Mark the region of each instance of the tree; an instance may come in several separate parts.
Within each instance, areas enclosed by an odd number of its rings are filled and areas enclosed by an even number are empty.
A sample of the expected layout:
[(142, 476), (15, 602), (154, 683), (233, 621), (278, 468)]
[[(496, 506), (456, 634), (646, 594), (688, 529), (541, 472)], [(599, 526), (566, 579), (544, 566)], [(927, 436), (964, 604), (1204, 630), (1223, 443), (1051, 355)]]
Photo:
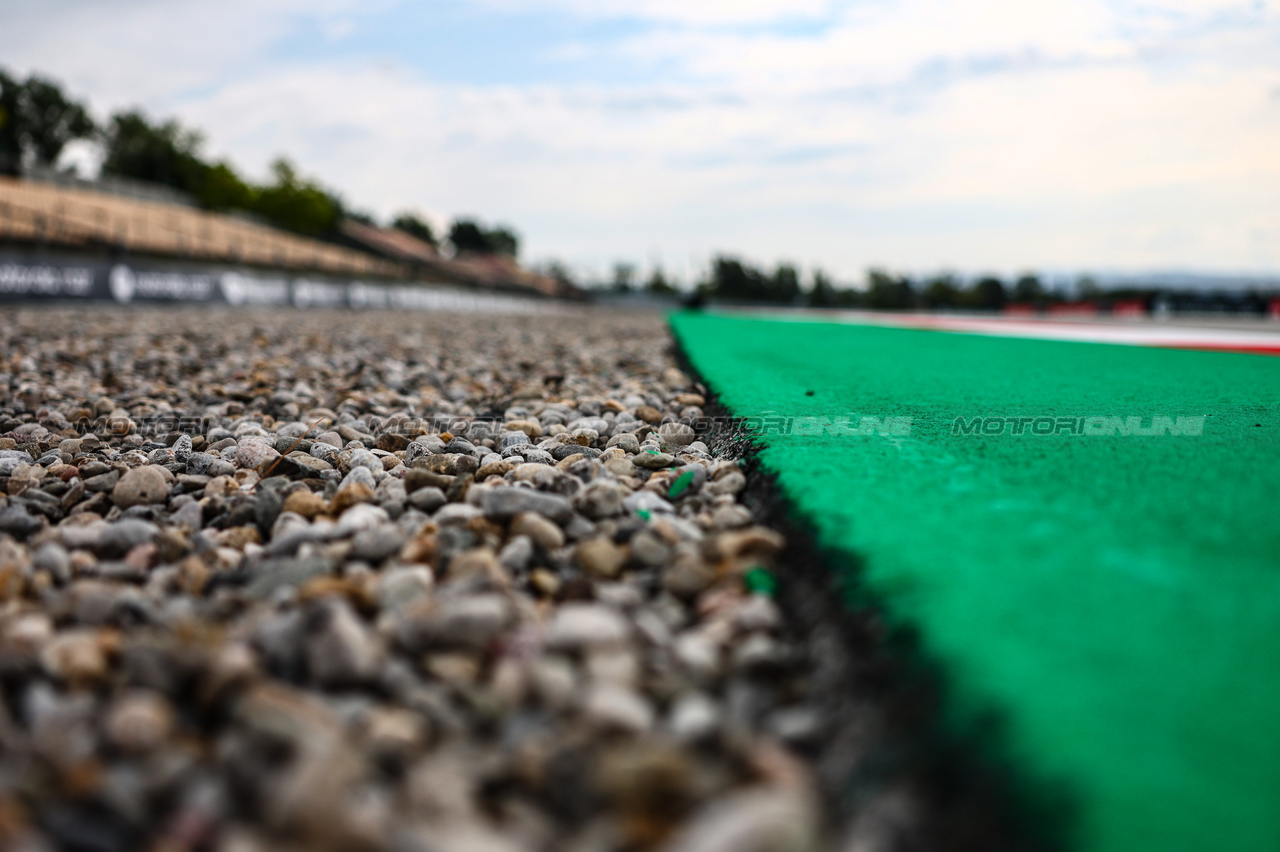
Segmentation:
[(868, 273), (868, 286), (866, 296), (867, 306), (875, 309), (894, 310), (902, 310), (912, 308), (915, 302), (915, 292), (909, 280), (903, 276), (896, 276), (879, 269), (870, 269)]
[(1091, 276), (1087, 275), (1083, 275), (1076, 281), (1076, 295), (1078, 299), (1085, 300), (1092, 300), (1098, 298), (1101, 294), (1101, 289), (1096, 280)]
[(0, 173), (14, 175), (20, 172), (22, 153), (20, 126), (17, 115), (20, 86), (15, 79), (0, 68)]
[(474, 220), (455, 220), (451, 226), (449, 233), (449, 240), (457, 253), (468, 253), (485, 254), (489, 253), (488, 241), (482, 228)]
[(656, 267), (651, 274), (645, 286), (646, 291), (652, 295), (663, 296), (672, 295), (677, 293), (677, 289), (668, 281), (662, 269)]
[(434, 247), (438, 245), (436, 237), (430, 225), (419, 217), (409, 212), (405, 212), (398, 215), (393, 221), (391, 227), (410, 235)]
[(966, 295), (968, 306), (982, 310), (998, 311), (1002, 308), (1006, 300), (1006, 292), (1004, 284), (1000, 279), (993, 276), (985, 276), (977, 281)]
[(271, 165), (275, 183), (261, 188), (255, 200), (254, 211), (278, 226), (305, 235), (316, 236), (332, 232), (341, 213), (341, 201), (312, 182), (301, 179), (290, 162), (282, 156)]
[(707, 290), (708, 294), (720, 298), (740, 300), (747, 300), (759, 298), (764, 288), (760, 271), (746, 265), (740, 259), (718, 255), (713, 261), (710, 281)]
[(449, 240), (456, 252), (488, 255), (499, 254), (515, 258), (518, 254), (519, 238), (509, 227), (501, 226), (490, 229), (486, 229), (474, 220), (468, 219), (455, 220), (450, 229)]
[(925, 285), (922, 299), (926, 307), (932, 310), (940, 308), (949, 308), (957, 306), (961, 300), (960, 288), (951, 274), (945, 273), (929, 280)]
[(22, 83), (0, 70), (0, 173), (19, 174), (23, 168), (35, 164), (50, 166), (55, 165), (65, 146), (73, 140), (90, 138), (97, 130), (84, 105), (67, 97), (57, 83), (32, 74)]
[(186, 129), (175, 120), (153, 125), (140, 110), (131, 110), (114, 113), (103, 135), (104, 153), (101, 173), (167, 185), (198, 197), (203, 187), (205, 173), (209, 168), (199, 156), (204, 137), (197, 131)]
[(216, 211), (239, 210), (248, 210), (253, 207), (255, 199), (255, 189), (244, 181), (232, 168), (229, 164), (224, 161), (204, 169), (198, 196), (201, 204), (204, 208)]
[(836, 294), (834, 286), (826, 274), (820, 270), (815, 270), (812, 275), (812, 284), (808, 296), (808, 303), (810, 307), (819, 308), (830, 308), (836, 306)]
[(767, 289), (765, 296), (766, 300), (787, 303), (794, 302), (800, 295), (799, 275), (795, 267), (786, 263), (778, 265), (773, 274), (767, 281)]
[(613, 268), (613, 276), (610, 288), (614, 293), (631, 293), (634, 289), (635, 265), (625, 262), (616, 262)]
[(513, 230), (504, 226), (499, 226), (486, 231), (486, 239), (491, 253), (508, 256), (514, 258), (518, 255), (519, 239)]
[(1026, 303), (1032, 303), (1041, 301), (1045, 295), (1044, 289), (1037, 275), (1033, 273), (1025, 273), (1017, 279), (1013, 287), (1012, 298), (1015, 302)]

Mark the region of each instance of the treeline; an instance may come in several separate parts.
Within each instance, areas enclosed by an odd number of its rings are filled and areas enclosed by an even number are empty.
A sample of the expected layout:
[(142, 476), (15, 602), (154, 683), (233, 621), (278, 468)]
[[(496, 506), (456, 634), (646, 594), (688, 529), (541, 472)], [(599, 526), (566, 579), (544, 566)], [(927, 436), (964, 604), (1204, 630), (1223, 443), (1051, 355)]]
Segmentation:
[[(863, 287), (840, 284), (818, 269), (805, 282), (795, 266), (783, 262), (769, 271), (724, 254), (714, 259), (706, 276), (694, 287), (693, 296), (736, 302), (769, 303), (820, 308), (929, 309), (1000, 310), (1008, 302), (1040, 304), (1061, 298), (1048, 291), (1037, 275), (1028, 273), (1010, 281), (988, 275), (968, 282), (948, 273), (918, 279), (877, 269), (869, 270)], [(622, 263), (615, 265), (612, 280), (596, 285), (596, 290), (618, 294), (641, 293), (669, 297), (679, 290), (661, 269), (655, 269), (645, 281), (638, 280), (634, 266)], [(1096, 295), (1098, 289), (1091, 279), (1083, 278), (1076, 285), (1078, 296)]]
[[(277, 158), (271, 166), (269, 180), (260, 184), (246, 178), (227, 160), (212, 160), (204, 154), (205, 135), (172, 119), (154, 121), (137, 108), (113, 113), (104, 124), (95, 123), (86, 104), (67, 95), (56, 82), (36, 75), (20, 81), (0, 68), (0, 174), (20, 175), (37, 167), (54, 168), (66, 147), (77, 140), (91, 141), (101, 148), (101, 174), (165, 186), (186, 194), (205, 210), (247, 213), (277, 227), (310, 237), (336, 240), (340, 220), (348, 218), (376, 226), (374, 217), (349, 205), (338, 192), (313, 179), (303, 177), (286, 157)], [(471, 218), (455, 219), (446, 235), (437, 235), (429, 224), (409, 211), (395, 216), (386, 224), (438, 247), (445, 238), (457, 252), (518, 256), (519, 237), (508, 227), (487, 227)]]

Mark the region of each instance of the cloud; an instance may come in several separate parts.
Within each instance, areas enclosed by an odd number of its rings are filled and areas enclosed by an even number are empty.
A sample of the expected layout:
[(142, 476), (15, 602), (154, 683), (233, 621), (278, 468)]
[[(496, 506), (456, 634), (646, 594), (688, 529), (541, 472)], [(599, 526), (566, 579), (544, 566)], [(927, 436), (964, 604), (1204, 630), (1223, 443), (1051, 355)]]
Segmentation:
[[(388, 33), (400, 19), (396, 5), (283, 2), (266, 8), (246, 0), (168, 5), (135, 1), (64, 5), (57, 27), (30, 10), (14, 17), (22, 46), (13, 61), (59, 74), (105, 107), (140, 101), (210, 130), (212, 149), (261, 174), (272, 155), (287, 151), (304, 168), (381, 214), (418, 207), (438, 216), (469, 213), (516, 224), (534, 256), (557, 255), (599, 269), (616, 257), (660, 258), (681, 274), (721, 248), (768, 261), (784, 257), (854, 276), (870, 262), (903, 267), (1188, 266), (1280, 271), (1280, 164), (1273, 152), (1280, 135), (1280, 24), (1268, 5), (1231, 2), (1081, 0), (825, 3), (526, 0), (519, 7), (578, 21), (642, 21), (607, 35), (566, 25), (564, 42), (544, 45), (588, 69), (567, 82), (443, 82), (417, 69), (412, 53), (338, 54), (327, 46), (359, 29)], [(596, 83), (591, 63), (633, 64), (631, 83)], [(314, 49), (281, 54), (278, 44), (313, 32)], [(487, 50), (484, 31), (447, 33)], [(501, 11), (510, 0), (474, 0), (478, 8)]]
[(686, 0), (532, 0), (480, 0), (483, 4), (501, 10), (538, 8), (549, 11), (558, 11), (591, 18), (625, 18), (656, 22), (721, 27), (734, 24), (775, 22), (800, 18), (819, 19), (829, 16), (833, 10), (846, 4), (829, 0), (699, 0), (693, 3)]

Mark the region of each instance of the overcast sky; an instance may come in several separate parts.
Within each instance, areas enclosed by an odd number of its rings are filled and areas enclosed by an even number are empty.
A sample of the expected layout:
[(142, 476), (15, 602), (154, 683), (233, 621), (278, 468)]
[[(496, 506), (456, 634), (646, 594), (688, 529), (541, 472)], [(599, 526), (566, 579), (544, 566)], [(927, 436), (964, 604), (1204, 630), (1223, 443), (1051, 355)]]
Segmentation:
[(1167, 269), (1280, 274), (1280, 2), (1218, 0), (858, 0), (450, 0), (446, 2), (266, 0), (0, 0), (0, 66), (50, 74), (90, 101), (99, 114), (134, 104), (205, 129), (210, 149), (258, 178), (278, 153), (380, 217), (408, 207), (441, 221), (462, 213), (513, 225), (523, 237), (526, 260), (561, 257), (580, 270), (601, 270), (622, 257), (688, 278), (717, 250), (769, 264), (784, 259), (852, 281), (873, 263), (908, 271), (1127, 270)]

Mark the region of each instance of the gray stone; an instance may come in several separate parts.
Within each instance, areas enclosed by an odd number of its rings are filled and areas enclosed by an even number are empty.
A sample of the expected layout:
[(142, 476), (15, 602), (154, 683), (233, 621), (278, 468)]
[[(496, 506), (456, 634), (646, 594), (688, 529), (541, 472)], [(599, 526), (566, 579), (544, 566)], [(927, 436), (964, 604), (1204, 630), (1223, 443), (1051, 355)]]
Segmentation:
[(500, 452), (509, 450), (518, 451), (518, 448), (529, 446), (531, 443), (528, 436), (522, 431), (511, 431), (503, 434), (499, 441), (498, 447)]
[(371, 489), (376, 488), (376, 481), (372, 472), (369, 468), (362, 466), (357, 466), (352, 468), (339, 485), (339, 490), (357, 482), (365, 485)]
[(380, 645), (344, 598), (331, 597), (321, 601), (309, 611), (306, 618), (308, 636), (306, 650), (308, 672), (313, 681), (324, 687), (346, 687), (367, 683), (375, 679), (381, 668), (383, 657)]
[(137, 545), (152, 541), (159, 533), (159, 527), (152, 522), (134, 518), (124, 518), (108, 525), (103, 529), (97, 539), (96, 548), (100, 555), (108, 556), (123, 555)]
[(235, 468), (232, 463), (224, 459), (215, 459), (209, 466), (205, 474), (211, 477), (226, 476), (233, 476), (235, 472)]
[(330, 461), (312, 454), (295, 450), (286, 456), (286, 462), (292, 465), (297, 474), (304, 476), (318, 477), (323, 472), (333, 470), (333, 465)]
[(193, 501), (184, 505), (172, 514), (170, 518), (171, 523), (178, 526), (185, 526), (191, 530), (199, 530), (203, 524), (203, 506), (197, 501)]
[(0, 512), (0, 532), (7, 533), (17, 538), (22, 539), (39, 530), (44, 525), (39, 517), (32, 516), (23, 505), (11, 505)]
[(669, 467), (675, 460), (674, 456), (666, 453), (654, 451), (643, 451), (636, 454), (631, 460), (634, 465), (641, 468), (654, 470)]
[(627, 493), (620, 485), (607, 479), (597, 479), (581, 489), (572, 497), (573, 507), (589, 518), (598, 519), (616, 515), (622, 511)]
[(331, 573), (334, 565), (327, 559), (319, 557), (309, 557), (301, 559), (270, 559), (260, 565), (244, 591), (253, 598), (264, 599), (272, 595), (277, 589), (298, 586), (310, 579)]
[(379, 603), (382, 608), (395, 611), (402, 610), (429, 596), (434, 585), (434, 577), (431, 570), (424, 566), (405, 566), (390, 569), (380, 576), (377, 593)]
[(554, 464), (555, 459), (551, 453), (535, 447), (526, 447), (522, 446), (519, 451), (520, 456), (528, 463), (547, 465)]
[(211, 465), (218, 460), (215, 456), (205, 452), (192, 452), (187, 461), (187, 473), (194, 475), (208, 475)]
[(512, 538), (498, 554), (499, 563), (510, 572), (524, 571), (529, 565), (534, 553), (533, 543), (528, 537), (521, 535)]
[(270, 534), (271, 529), (281, 512), (284, 501), (277, 490), (264, 488), (260, 486), (257, 491), (257, 495), (254, 505), (254, 517), (257, 525), (264, 537)]
[(184, 464), (188, 464), (193, 453), (193, 443), (190, 435), (183, 434), (179, 436), (171, 447), (175, 461)]
[(166, 465), (174, 462), (175, 458), (173, 452), (168, 448), (160, 448), (152, 451), (147, 455), (147, 462), (151, 465)]
[(665, 447), (676, 448), (682, 448), (693, 442), (697, 438), (693, 428), (685, 424), (676, 422), (662, 423), (658, 428), (658, 433)]
[(354, 536), (348, 558), (365, 561), (374, 565), (399, 552), (407, 537), (405, 532), (393, 524), (387, 524), (382, 526), (361, 531)]
[(619, 447), (629, 454), (633, 454), (640, 451), (640, 445), (638, 440), (635, 435), (630, 432), (624, 432), (611, 437), (606, 445), (606, 449), (614, 447)]
[(573, 509), (569, 500), (558, 495), (548, 494), (525, 488), (507, 486), (498, 487), (486, 492), (482, 500), (482, 508), (487, 516), (500, 520), (507, 520), (522, 512), (535, 512), (560, 523), (566, 522), (572, 517)]
[(91, 493), (106, 492), (111, 492), (121, 479), (121, 473), (117, 470), (110, 470), (106, 472), (83, 480), (86, 491)]
[(388, 513), (381, 507), (365, 503), (360, 503), (352, 506), (345, 511), (338, 520), (335, 536), (340, 538), (350, 536), (362, 531), (371, 530), (386, 524), (390, 521)]
[(421, 511), (429, 514), (437, 510), (448, 501), (444, 493), (439, 487), (427, 486), (415, 490), (407, 496), (408, 504)]
[(331, 466), (337, 464), (338, 460), (338, 448), (333, 445), (322, 440), (318, 440), (312, 444), (308, 452), (311, 457), (324, 462)]
[(0, 476), (6, 477), (11, 475), (18, 466), (26, 464), (33, 464), (35, 460), (30, 454), (23, 451), (11, 450), (0, 450)]
[(483, 648), (513, 621), (514, 612), (508, 600), (501, 594), (482, 594), (433, 602), (424, 607), (417, 607), (403, 613), (397, 621), (394, 630), (397, 642), (411, 653), (418, 653), (429, 648), (442, 647), (460, 647)]
[(433, 522), (442, 527), (466, 524), (483, 514), (481, 508), (463, 503), (454, 503), (443, 506), (432, 517)]
[(607, 432), (610, 427), (609, 421), (599, 417), (581, 417), (565, 425), (570, 433), (580, 430), (590, 430), (601, 434)]

